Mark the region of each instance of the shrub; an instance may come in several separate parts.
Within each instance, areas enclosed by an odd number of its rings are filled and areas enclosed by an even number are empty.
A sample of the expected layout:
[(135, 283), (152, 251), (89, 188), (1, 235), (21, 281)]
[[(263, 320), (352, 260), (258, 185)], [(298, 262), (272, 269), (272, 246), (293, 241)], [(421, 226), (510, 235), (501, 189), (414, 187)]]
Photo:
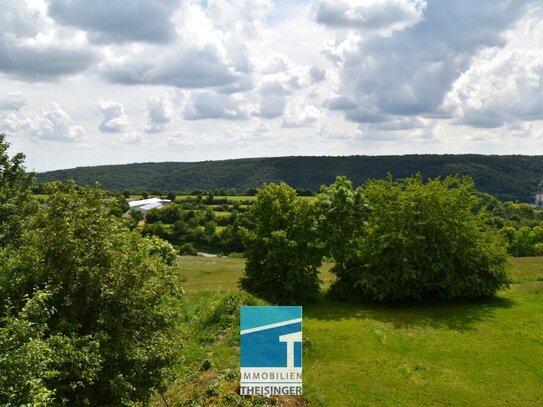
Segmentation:
[(339, 175), (334, 183), (329, 186), (322, 186), (316, 199), (315, 208), (318, 220), (319, 234), (322, 240), (326, 244), (327, 254), (331, 255), (335, 264), (331, 271), (339, 277), (343, 276), (346, 261), (356, 247), (358, 240), (364, 233), (364, 221), (369, 211), (369, 207), (363, 193), (362, 188), (353, 189), (352, 182), (345, 177)]
[(338, 280), (336, 289), (376, 300), (390, 300), (421, 299), (429, 297), (450, 298), (472, 298), (492, 295), (509, 284), (506, 268), (508, 260), (505, 241), (499, 232), (486, 226), (488, 213), (478, 202), (473, 181), (468, 178), (448, 177), (443, 180), (434, 179), (424, 183), (421, 175), (403, 180), (394, 180), (390, 177), (385, 180), (368, 181), (363, 190), (372, 210), (368, 218), (365, 234), (359, 241), (355, 255), (346, 261), (346, 274)]
[[(172, 262), (172, 247), (165, 242), (141, 237), (137, 232), (130, 232), (121, 220), (109, 215), (112, 202), (103, 191), (95, 188), (76, 188), (72, 182), (64, 186), (54, 186), (46, 208), (41, 210), (32, 220), (31, 227), (22, 234), (20, 250), (0, 250), (0, 393), (0, 405), (45, 405), (50, 400), (68, 405), (130, 405), (147, 402), (154, 389), (159, 389), (177, 358), (178, 340), (175, 331), (179, 301), (173, 270), (166, 264)], [(5, 387), (6, 383), (18, 383), (15, 387)]]
[(180, 246), (179, 254), (182, 255), (186, 255), (195, 256), (197, 255), (197, 251), (193, 245), (192, 243), (185, 243)]
[(319, 286), (318, 269), (321, 264), (323, 247), (318, 244), (315, 218), (312, 208), (308, 202), (296, 196), (296, 191), (284, 183), (267, 185), (259, 190), (251, 211), (256, 225), (251, 230), (243, 229), (243, 242), (246, 249), (245, 255), (247, 259), (244, 273), (240, 281), (240, 286), (247, 291), (271, 302), (282, 304), (293, 304), (313, 301), (319, 294)]
[(24, 154), (18, 153), (10, 158), (7, 152), (9, 145), (5, 140), (5, 135), (0, 134), (0, 248), (8, 245), (17, 246), (21, 235), (25, 227), (27, 220), (37, 209), (37, 202), (32, 199), (32, 190), (35, 185), (35, 177), (34, 173), (27, 174), (24, 167)]

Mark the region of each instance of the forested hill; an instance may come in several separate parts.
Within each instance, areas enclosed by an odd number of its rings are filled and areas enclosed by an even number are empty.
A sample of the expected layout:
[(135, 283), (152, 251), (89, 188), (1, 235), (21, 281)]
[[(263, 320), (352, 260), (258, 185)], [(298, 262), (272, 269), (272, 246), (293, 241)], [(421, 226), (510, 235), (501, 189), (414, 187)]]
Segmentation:
[(427, 178), (452, 174), (467, 174), (474, 178), (479, 189), (492, 194), (502, 200), (507, 200), (531, 202), (538, 185), (543, 178), (543, 156), (435, 155), (404, 155), (400, 156), (299, 157), (259, 158), (196, 162), (168, 162), (84, 167), (40, 173), (37, 178), (40, 182), (73, 180), (82, 185), (99, 183), (108, 190), (163, 191), (188, 191), (198, 189), (206, 191), (224, 188), (234, 188), (238, 191), (260, 186), (264, 183), (283, 181), (294, 187), (317, 191), (321, 184), (331, 183), (337, 175), (345, 175), (358, 185), (368, 178), (383, 178), (389, 172), (395, 177), (404, 177), (420, 172)]

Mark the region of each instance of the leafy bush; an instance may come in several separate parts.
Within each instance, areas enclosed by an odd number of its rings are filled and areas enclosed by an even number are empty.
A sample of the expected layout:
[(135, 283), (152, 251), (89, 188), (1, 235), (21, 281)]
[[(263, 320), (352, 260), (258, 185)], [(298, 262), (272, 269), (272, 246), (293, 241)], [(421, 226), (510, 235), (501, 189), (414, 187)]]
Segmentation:
[(473, 182), (468, 178), (448, 177), (443, 180), (434, 179), (424, 183), (421, 176), (394, 181), (391, 177), (384, 180), (369, 181), (363, 189), (372, 209), (367, 221), (365, 235), (359, 239), (356, 252), (346, 261), (346, 274), (339, 279), (335, 288), (340, 292), (354, 292), (361, 296), (377, 300), (389, 300), (422, 299), (426, 297), (453, 298), (490, 296), (508, 285), (506, 245), (500, 233), (486, 226), (487, 211), (478, 202)]
[(351, 255), (364, 231), (364, 221), (369, 211), (369, 207), (363, 193), (362, 188), (353, 188), (352, 182), (343, 176), (339, 176), (334, 183), (329, 186), (322, 186), (316, 200), (315, 206), (321, 239), (325, 242), (327, 251), (332, 257), (335, 264), (331, 271), (339, 277), (345, 273), (345, 261)]
[(306, 201), (296, 196), (296, 191), (284, 183), (267, 185), (259, 190), (252, 208), (255, 224), (253, 230), (244, 229), (243, 242), (246, 249), (245, 255), (247, 259), (244, 273), (240, 281), (240, 286), (247, 291), (271, 302), (282, 304), (295, 304), (314, 300), (319, 294), (319, 286), (318, 269), (321, 264), (323, 248), (319, 245), (315, 218), (311, 205)]
[(180, 246), (179, 254), (182, 255), (196, 256), (197, 255), (197, 251), (193, 245), (192, 243), (185, 243)]
[(79, 189), (71, 182), (65, 186), (53, 186), (47, 208), (40, 210), (22, 236), (20, 250), (0, 250), (0, 386), (0, 405), (46, 405), (54, 398), (55, 404), (78, 405), (131, 405), (147, 401), (154, 390), (161, 387), (177, 357), (178, 339), (175, 333), (178, 297), (173, 270), (166, 265), (172, 262), (173, 249), (167, 243), (154, 239), (143, 238), (138, 233), (129, 231), (121, 220), (109, 215), (112, 201), (104, 192), (95, 188)]
[(5, 136), (0, 133), (0, 248), (8, 245), (17, 246), (21, 235), (24, 229), (27, 218), (37, 210), (37, 202), (32, 199), (32, 189), (34, 185), (35, 179), (34, 173), (26, 174), (24, 164), (25, 155), (19, 152), (10, 158), (7, 152), (9, 145), (5, 140)]

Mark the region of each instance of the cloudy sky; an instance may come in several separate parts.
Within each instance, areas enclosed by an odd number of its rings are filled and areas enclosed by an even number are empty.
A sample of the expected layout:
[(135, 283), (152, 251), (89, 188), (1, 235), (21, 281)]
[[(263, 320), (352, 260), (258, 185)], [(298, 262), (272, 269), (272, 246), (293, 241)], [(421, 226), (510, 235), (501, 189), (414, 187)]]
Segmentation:
[(27, 167), (40, 171), (86, 165), (154, 161), (190, 161), (261, 156), (435, 153), (543, 154), (543, 3), (539, 0), (199, 0), (1, 0), (0, 13), (0, 131), (7, 135), (13, 150), (27, 153)]

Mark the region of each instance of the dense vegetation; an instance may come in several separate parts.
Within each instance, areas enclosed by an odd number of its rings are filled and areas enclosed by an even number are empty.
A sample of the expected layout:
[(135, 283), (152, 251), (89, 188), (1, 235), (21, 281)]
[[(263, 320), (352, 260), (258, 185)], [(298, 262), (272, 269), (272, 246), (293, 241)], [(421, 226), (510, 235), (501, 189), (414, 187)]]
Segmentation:
[(324, 252), (320, 245), (318, 232), (316, 226), (316, 216), (310, 203), (296, 195), (296, 191), (284, 183), (279, 184), (270, 184), (260, 189), (251, 211), (255, 221), (254, 227), (249, 230), (243, 229), (243, 242), (246, 249), (245, 255), (247, 259), (245, 273), (240, 282), (241, 288), (271, 302), (287, 305), (305, 303), (316, 299), (320, 291), (318, 274)]
[[(236, 290), (238, 278), (246, 289), (277, 304), (311, 300), (334, 284), (344, 286), (338, 292), (376, 299), (486, 296), (507, 285), (503, 269), (506, 247), (514, 254), (538, 254), (543, 248), (543, 213), (527, 204), (503, 203), (487, 194), (477, 192), (469, 180), (457, 177), (429, 181), (418, 177), (369, 181), (360, 188), (343, 176), (310, 199), (284, 184), (262, 187), (255, 198), (202, 196), (184, 197), (167, 196), (176, 202), (161, 210), (128, 214), (127, 193), (113, 194), (97, 187), (83, 188), (72, 183), (48, 185), (39, 207), (29, 191), (35, 190), (33, 175), (24, 173), (22, 154), (9, 158), (3, 137), (0, 143), (0, 287), (0, 404), (9, 406), (102, 405), (227, 405), (238, 406), (278, 404), (274, 399), (244, 398), (235, 393), (239, 380), (238, 361), (239, 305), (268, 303)], [(426, 303), (422, 306), (385, 307), (350, 302), (342, 304), (325, 299), (304, 309), (305, 395), (313, 405), (350, 405), (362, 400), (384, 404), (481, 404), (497, 398), (513, 405), (527, 405), (538, 400), (538, 375), (541, 322), (541, 273), (538, 267), (517, 269), (512, 282), (527, 295), (501, 291), (498, 299), (467, 303)], [(180, 253), (194, 253), (196, 247), (226, 252), (245, 250), (248, 259), (178, 257), (168, 242), (148, 235), (156, 235), (172, 241)], [(286, 405), (305, 405), (303, 400), (288, 399)], [(445, 276), (445, 285), (426, 276)], [(437, 390), (427, 393), (430, 381)], [(171, 268), (176, 261), (182, 264), (180, 269)], [(452, 389), (450, 383), (462, 383)]]
[(252, 230), (244, 230), (247, 262), (244, 275), (240, 281), (242, 288), (269, 301), (280, 304), (303, 303), (316, 298), (320, 292), (318, 272), (323, 256), (327, 253), (337, 264), (330, 270), (338, 277), (331, 292), (343, 298), (353, 295), (365, 299), (391, 301), (436, 298), (474, 298), (491, 296), (509, 284), (506, 268), (508, 256), (504, 237), (490, 221), (491, 216), (486, 207), (482, 204), (471, 179), (450, 176), (442, 180), (438, 178), (424, 182), (421, 175), (395, 181), (391, 176), (384, 180), (368, 181), (364, 186), (353, 189), (351, 182), (344, 177), (339, 177), (334, 184), (322, 188), (314, 204), (297, 196), (294, 190), (285, 184), (269, 184), (258, 191), (252, 210), (255, 226)]
[[(153, 393), (161, 388), (178, 356), (179, 342), (177, 326), (180, 295), (172, 268), (176, 255), (171, 246), (161, 239), (142, 237), (138, 231), (130, 231), (125, 222), (112, 214), (118, 200), (99, 188), (81, 188), (72, 183), (51, 186), (47, 206), (29, 214), (22, 223), (19, 217), (0, 217), (1, 230), (9, 232), (16, 238), (0, 247), (0, 406), (39, 406), (62, 405), (93, 406), (125, 406), (147, 402)], [(0, 190), (5, 192), (17, 184), (21, 189), (19, 196), (32, 200), (32, 196), (24, 193), (32, 180), (21, 169), (23, 156), (17, 155), (15, 160), (6, 159), (5, 149), (1, 149)], [(9, 196), (2, 194), (0, 198), (0, 213), (9, 212), (12, 203)]]
[(350, 291), (367, 298), (382, 300), (401, 300), (433, 297), (442, 298), (473, 298), (493, 295), (499, 290), (508, 286), (509, 280), (506, 270), (508, 256), (503, 237), (496, 228), (486, 221), (491, 217), (485, 206), (481, 206), (472, 181), (468, 178), (448, 177), (443, 180), (435, 179), (424, 182), (421, 176), (400, 180), (387, 179), (369, 181), (362, 190), (370, 209), (365, 222), (365, 232), (355, 238), (355, 242), (348, 245), (350, 250), (345, 266), (336, 284), (342, 292)]
[(38, 182), (75, 180), (79, 185), (93, 185), (97, 180), (105, 189), (117, 191), (127, 190), (138, 191), (192, 191), (197, 190), (210, 191), (231, 189), (219, 194), (231, 194), (234, 188), (239, 194), (249, 188), (257, 188), (266, 183), (283, 181), (295, 188), (317, 190), (324, 184), (331, 184), (337, 175), (347, 176), (357, 186), (363, 184), (365, 180), (384, 178), (390, 172), (396, 177), (403, 178), (419, 172), (430, 178), (457, 174), (472, 176), (478, 190), (491, 194), (503, 201), (533, 202), (535, 192), (543, 176), (543, 156), (430, 155), (406, 155), (402, 156), (299, 157), (260, 158), (187, 163), (173, 162), (96, 166), (54, 171), (38, 174)]
[[(163, 209), (151, 209), (145, 216), (145, 223), (142, 228), (143, 235), (154, 235), (166, 240), (179, 248), (179, 254), (186, 255), (195, 255), (198, 251), (203, 252), (226, 254), (244, 251), (240, 232), (242, 227), (252, 229), (252, 216), (249, 210), (252, 201), (231, 200), (226, 198), (221, 198), (196, 196), (179, 198)], [(140, 213), (134, 211), (130, 213), (133, 220), (133, 228), (144, 216)]]
[(32, 189), (34, 185), (34, 174), (26, 174), (23, 166), (25, 157), (23, 153), (17, 153), (12, 157), (8, 157), (7, 150), (10, 145), (6, 142), (4, 134), (0, 134), (0, 221), (0, 249), (8, 245), (17, 246), (26, 222), (29, 216), (37, 210), (37, 203), (32, 198)]

